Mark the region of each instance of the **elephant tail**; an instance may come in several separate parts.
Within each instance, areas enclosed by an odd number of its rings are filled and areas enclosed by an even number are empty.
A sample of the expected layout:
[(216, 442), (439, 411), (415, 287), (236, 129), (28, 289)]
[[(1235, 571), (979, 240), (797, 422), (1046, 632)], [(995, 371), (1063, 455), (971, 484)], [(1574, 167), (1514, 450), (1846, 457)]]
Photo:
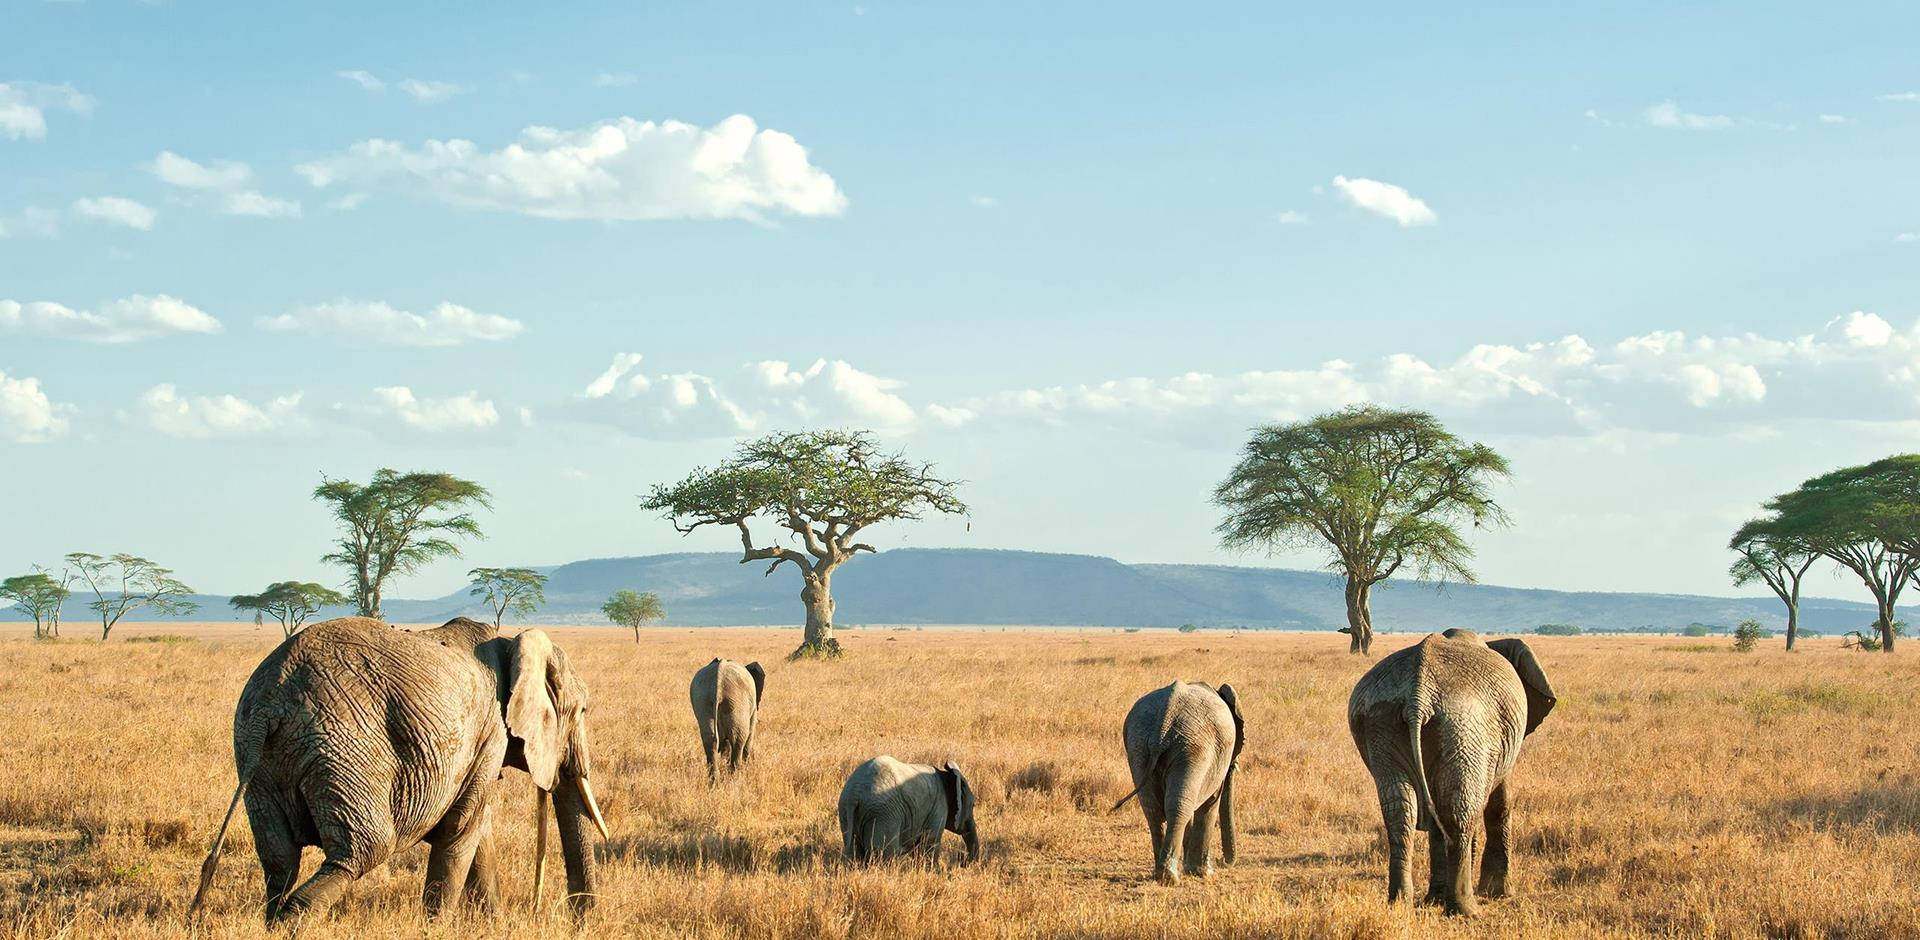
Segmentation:
[(198, 887), (189, 907), (189, 914), (197, 913), (203, 906), (209, 889), (214, 879), (225, 834), (244, 791), (261, 765), (257, 764), (254, 768), (240, 778), (225, 815), (216, 833), (208, 855), (203, 863)]
[(1408, 709), (1405, 721), (1408, 728), (1413, 776), (1419, 805), (1415, 810), (1426, 812), (1433, 823), (1433, 836), (1442, 840), (1442, 844), (1450, 846), (1453, 841), (1452, 835), (1447, 832), (1436, 804), (1433, 799), (1424, 765), (1422, 742), (1423, 709), (1417, 707)]
[(1120, 799), (1109, 811), (1109, 813), (1116, 812), (1122, 808), (1125, 804), (1133, 799), (1139, 793), (1139, 788), (1137, 785), (1134, 789)]

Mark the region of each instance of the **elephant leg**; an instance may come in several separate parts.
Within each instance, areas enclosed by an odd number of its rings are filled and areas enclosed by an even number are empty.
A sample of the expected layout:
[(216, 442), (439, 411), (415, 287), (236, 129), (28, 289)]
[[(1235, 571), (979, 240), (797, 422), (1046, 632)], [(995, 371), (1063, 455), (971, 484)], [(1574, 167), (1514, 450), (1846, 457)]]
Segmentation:
[(1155, 866), (1155, 876), (1159, 874), (1159, 863), (1163, 853), (1165, 836), (1165, 818), (1162, 801), (1157, 786), (1142, 784), (1139, 788), (1138, 801), (1148, 826), (1150, 836), (1152, 856)]
[[(1478, 838), (1478, 820), (1471, 817), (1465, 819), (1451, 819), (1449, 825), (1459, 836), (1442, 851), (1441, 863), (1433, 880), (1441, 890), (1440, 900), (1447, 914), (1471, 916), (1477, 912), (1477, 904), (1474, 898), (1472, 881), (1476, 842)], [(1441, 841), (1437, 832), (1429, 835), (1436, 842)]]
[(1428, 890), (1420, 903), (1424, 904), (1441, 905), (1446, 902), (1448, 881), (1446, 880), (1448, 843), (1437, 831), (1428, 831), (1428, 838), (1430, 862), (1428, 873)]
[(1415, 789), (1408, 777), (1391, 771), (1383, 772), (1375, 768), (1391, 768), (1397, 766), (1388, 746), (1379, 745), (1378, 753), (1370, 748), (1365, 758), (1369, 769), (1373, 770), (1389, 853), (1388, 884), (1388, 904), (1398, 903), (1410, 895), (1412, 882), (1412, 846), (1416, 831), (1418, 807)]
[(1510, 822), (1511, 814), (1507, 784), (1504, 780), (1491, 794), (1484, 814), (1485, 836), (1484, 856), (1480, 868), (1477, 893), (1485, 898), (1501, 898), (1506, 896), (1511, 846)]
[(493, 833), (492, 806), (485, 810), (481, 824), (481, 833), (478, 839), (465, 884), (465, 900), (481, 911), (492, 912), (498, 909), (498, 872)]
[(271, 923), (297, 882), (300, 865), (300, 848), (294, 841), (291, 828), (285, 814), (269, 794), (249, 789), (246, 794), (248, 818), (265, 883), (265, 918)]
[(423, 902), (429, 918), (434, 916), (447, 907), (457, 903), (467, 883), (479, 842), (479, 826), (473, 826), (467, 831), (430, 846), (423, 897)]
[(324, 860), (315, 873), (291, 893), (269, 919), (270, 926), (298, 920), (310, 912), (325, 911), (357, 876), (359, 868), (343, 858), (337, 858), (330, 855)]
[(1166, 828), (1156, 866), (1156, 878), (1169, 885), (1178, 883), (1181, 871), (1183, 850), (1188, 830), (1193, 821), (1194, 809), (1188, 805), (1187, 794), (1192, 788), (1191, 769), (1184, 766), (1176, 766), (1169, 769), (1161, 792), (1163, 811), (1166, 821)]
[(1210, 852), (1211, 834), (1217, 823), (1217, 800), (1204, 805), (1194, 816), (1186, 834), (1183, 847), (1185, 868), (1185, 873), (1203, 877), (1211, 876), (1212, 871)]
[(730, 774), (737, 773), (742, 756), (742, 746), (738, 735), (730, 736), (727, 742), (728, 770)]

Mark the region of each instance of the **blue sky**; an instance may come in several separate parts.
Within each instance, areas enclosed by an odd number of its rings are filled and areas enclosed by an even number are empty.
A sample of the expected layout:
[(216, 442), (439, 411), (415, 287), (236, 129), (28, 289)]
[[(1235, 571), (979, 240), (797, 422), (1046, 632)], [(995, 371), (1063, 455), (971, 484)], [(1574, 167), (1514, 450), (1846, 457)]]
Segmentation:
[[(1920, 70), (1910, 52), (1920, 13), (1909, 5), (1610, 5), (1607, 10), (1249, 7), (821, 5), (414, 9), (8, 0), (0, 92), (0, 467), (11, 494), (0, 564), (8, 572), (76, 550), (138, 552), (172, 565), (197, 589), (232, 593), (284, 578), (321, 579), (327, 519), (305, 496), (322, 474), (363, 476), (378, 466), (454, 469), (495, 488), (489, 540), (389, 593), (450, 590), (468, 564), (548, 564), (590, 556), (729, 547), (723, 534), (683, 539), (634, 508), (635, 495), (765, 429), (860, 425), (968, 480), (973, 518), (876, 532), (885, 545), (951, 545), (1094, 552), (1128, 560), (1314, 564), (1221, 554), (1206, 496), (1250, 426), (1367, 400), (1424, 408), (1511, 456), (1514, 528), (1477, 537), (1483, 580), (1564, 588), (1726, 592), (1724, 536), (1765, 497), (1828, 467), (1915, 448), (1920, 429), (1916, 264), (1920, 264)], [(1851, 595), (1846, 582), (1818, 575), (1814, 593)]]

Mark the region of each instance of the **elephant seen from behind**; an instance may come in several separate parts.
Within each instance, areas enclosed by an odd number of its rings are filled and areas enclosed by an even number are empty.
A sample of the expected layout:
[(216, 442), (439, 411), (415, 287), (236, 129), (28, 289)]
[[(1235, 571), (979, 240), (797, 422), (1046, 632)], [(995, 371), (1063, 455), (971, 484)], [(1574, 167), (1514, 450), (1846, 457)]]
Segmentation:
[[(1512, 844), (1510, 775), (1526, 737), (1539, 727), (1556, 702), (1556, 693), (1526, 642), (1510, 638), (1485, 642), (1468, 630), (1450, 629), (1385, 657), (1359, 680), (1350, 698), (1348, 719), (1352, 737), (1376, 785), (1389, 847), (1388, 899), (1395, 903), (1410, 894), (1412, 875), (1410, 845), (1415, 828), (1428, 832), (1431, 864), (1426, 902), (1442, 904), (1449, 914), (1473, 914), (1477, 896), (1501, 897), (1506, 894)], [(1472, 880), (1478, 862), (1478, 889)]]
[(710, 785), (717, 780), (717, 755), (725, 754), (729, 773), (735, 772), (741, 762), (751, 758), (758, 710), (766, 682), (766, 673), (758, 662), (741, 663), (716, 657), (696, 672), (690, 684), (689, 696), (701, 737)]
[(1177, 682), (1142, 696), (1129, 711), (1123, 726), (1123, 739), (1135, 789), (1114, 805), (1117, 810), (1137, 794), (1150, 832), (1156, 878), (1167, 884), (1177, 883), (1182, 871), (1204, 877), (1211, 873), (1210, 838), (1216, 819), (1221, 833), (1222, 860), (1227, 865), (1235, 861), (1235, 829), (1233, 809), (1233, 779), (1239, 757), (1245, 745), (1244, 716), (1232, 685), (1222, 684), (1217, 691), (1202, 683)]
[[(313, 625), (283, 642), (258, 666), (242, 690), (232, 726), (238, 786), (204, 867), (192, 908), (201, 907), (213, 878), (227, 824), (243, 797), (265, 883), (265, 917), (272, 925), (326, 909), (351, 882), (418, 841), (430, 845), (423, 898), (429, 913), (465, 901), (491, 908), (498, 896), (491, 799), (505, 765), (527, 771), (537, 789), (538, 855), (544, 856), (549, 799), (557, 812), (570, 900), (577, 915), (591, 906), (595, 887), (590, 831), (608, 836), (590, 781), (592, 764), (587, 731), (588, 689), (559, 648), (539, 629), (504, 638), (493, 626), (461, 618), (429, 631), (402, 631), (372, 618), (344, 618)], [(325, 856), (311, 877), (298, 881), (303, 846), (318, 846)], [(535, 858), (536, 905), (544, 868)]]

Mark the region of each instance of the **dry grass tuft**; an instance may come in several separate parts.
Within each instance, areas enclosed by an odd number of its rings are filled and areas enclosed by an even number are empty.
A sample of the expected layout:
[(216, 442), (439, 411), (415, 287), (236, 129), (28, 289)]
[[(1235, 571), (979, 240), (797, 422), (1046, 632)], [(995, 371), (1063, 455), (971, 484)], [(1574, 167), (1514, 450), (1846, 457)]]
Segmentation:
[[(1385, 854), (1373, 791), (1344, 726), (1345, 695), (1369, 662), (1344, 655), (1341, 637), (1092, 631), (849, 630), (845, 660), (783, 662), (793, 630), (650, 630), (640, 646), (618, 630), (554, 630), (593, 689), (596, 786), (615, 836), (599, 848), (604, 896), (585, 935), (687, 936), (1548, 937), (1625, 936), (1811, 937), (1920, 936), (1911, 878), (1920, 867), (1920, 742), (1909, 729), (1915, 659), (1839, 651), (1836, 640), (1817, 640), (1789, 658), (1775, 644), (1749, 656), (1700, 656), (1649, 638), (1543, 638), (1534, 643), (1563, 700), (1528, 746), (1516, 775), (1518, 844), (1512, 896), (1469, 924), (1383, 903)], [(244, 678), (277, 639), (277, 630), (169, 625), (158, 643), (5, 640), (10, 668), (0, 672), (0, 726), (12, 765), (0, 781), (0, 932), (20, 936), (180, 936), (206, 841), (231, 795), (230, 711)], [(1138, 810), (1106, 811), (1130, 786), (1118, 726), (1134, 698), (1177, 677), (1236, 686), (1248, 715), (1249, 743), (1240, 778), (1241, 863), (1171, 889), (1148, 882), (1147, 840)], [(959, 869), (954, 839), (941, 866), (843, 867), (833, 807), (846, 772), (878, 752), (923, 762), (960, 761), (979, 792), (985, 861)], [(302, 936), (576, 936), (564, 913), (530, 913), (531, 796), (523, 775), (510, 771), (499, 800), (506, 912), (424, 922), (418, 899), (425, 853), (412, 850), (353, 886), (335, 914)], [(710, 791), (684, 690), (691, 672), (716, 654), (772, 664), (755, 763)], [(243, 814), (237, 818), (199, 937), (258, 936), (260, 880)], [(128, 639), (160, 632), (133, 624)]]

